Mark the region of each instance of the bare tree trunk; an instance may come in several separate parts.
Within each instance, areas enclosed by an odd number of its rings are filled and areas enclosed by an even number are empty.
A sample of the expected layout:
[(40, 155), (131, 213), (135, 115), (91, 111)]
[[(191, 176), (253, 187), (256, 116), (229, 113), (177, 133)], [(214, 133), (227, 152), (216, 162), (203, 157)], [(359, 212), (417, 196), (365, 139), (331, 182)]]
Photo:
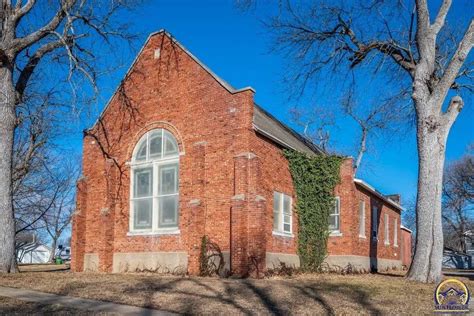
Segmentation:
[(15, 227), (13, 211), (12, 194), (12, 160), (14, 133), (16, 119), (15, 108), (15, 94), (13, 86), (12, 69), (3, 65), (0, 68), (0, 161), (0, 228), (0, 241), (1, 245), (0, 250), (0, 272), (17, 272), (15, 253)]
[(55, 258), (55, 256), (57, 245), (57, 241), (58, 237), (54, 237), (52, 238), (51, 251), (50, 256), (48, 262), (53, 263)]
[(441, 207), (442, 186), (446, 143), (449, 127), (444, 124), (442, 118), (437, 115), (420, 115), (420, 110), (418, 113), (417, 134), (419, 162), (418, 187), (417, 201), (416, 205), (417, 213), (416, 225), (417, 229), (417, 235), (415, 249), (415, 255), (408, 274), (409, 279), (425, 282), (436, 282), (440, 280), (442, 275), (441, 273), (443, 249), (443, 241)]

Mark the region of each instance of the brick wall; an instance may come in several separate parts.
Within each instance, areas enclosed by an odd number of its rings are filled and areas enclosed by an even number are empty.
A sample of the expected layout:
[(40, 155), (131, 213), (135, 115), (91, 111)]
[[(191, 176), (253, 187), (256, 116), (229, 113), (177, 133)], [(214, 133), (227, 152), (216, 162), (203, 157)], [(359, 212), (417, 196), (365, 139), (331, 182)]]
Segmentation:
[(401, 255), (402, 263), (407, 269), (410, 267), (412, 259), (412, 233), (409, 231), (405, 229), (401, 229), (401, 237), (402, 241), (401, 250)]
[[(335, 188), (335, 195), (340, 197), (341, 209), (340, 207), (341, 219), (341, 235), (329, 236), (328, 247), (328, 251), (329, 255), (360, 256), (393, 260), (401, 260), (401, 243), (402, 243), (400, 226), (401, 222), (400, 211), (372, 192), (353, 181), (352, 159), (345, 159), (341, 167), (341, 183)], [(360, 236), (359, 205), (361, 201), (365, 201), (365, 237)], [(389, 243), (385, 244), (385, 214), (388, 214), (388, 221)], [(373, 223), (372, 211), (375, 206), (378, 210), (377, 223)], [(377, 226), (377, 231), (378, 241), (371, 237), (373, 224)], [(397, 243), (394, 243), (395, 231), (397, 228)], [(372, 260), (372, 264), (377, 264), (376, 260)], [(398, 225), (395, 228), (395, 219)]]
[(293, 204), (292, 209), (295, 210), (296, 196), (287, 159), (283, 155), (282, 148), (270, 140), (255, 133), (252, 133), (251, 149), (261, 159), (261, 179), (260, 192), (265, 198), (267, 202), (265, 230), (266, 234), (266, 251), (269, 252), (295, 254), (297, 250), (298, 226), (297, 214), (293, 211), (293, 237), (273, 235), (273, 195), (275, 191), (283, 193), (292, 197)]
[[(225, 251), (230, 250), (230, 219), (231, 199), (236, 193), (234, 189), (234, 172), (235, 156), (248, 150), (249, 137), (252, 130), (253, 91), (245, 90), (238, 93), (230, 93), (204, 69), (166, 36), (159, 34), (150, 38), (125, 80), (114, 96), (99, 122), (91, 131), (96, 137), (84, 137), (83, 164), (84, 185), (87, 189), (81, 207), (86, 224), (81, 226), (81, 217), (74, 218), (73, 241), (76, 254), (73, 264), (74, 270), (81, 270), (82, 253), (98, 253), (100, 262), (99, 270), (111, 271), (111, 254), (116, 253), (156, 251), (188, 251), (194, 256), (200, 244), (200, 237), (205, 233)], [(128, 236), (130, 207), (129, 198), (130, 171), (128, 166), (134, 146), (143, 134), (154, 128), (167, 128), (178, 140), (181, 150), (179, 175), (180, 183), (179, 228), (181, 234), (154, 236)], [(197, 272), (197, 260), (189, 258), (190, 270)], [(160, 59), (154, 58), (156, 48), (160, 50)], [(198, 211), (192, 211), (197, 208), (195, 201), (199, 200)], [(104, 157), (102, 149), (106, 150), (108, 157)], [(195, 223), (198, 216), (200, 224)], [(198, 233), (191, 232), (198, 228)]]
[[(296, 254), (298, 235), (297, 215), (293, 212), (293, 236), (278, 236), (272, 233), (273, 217), (273, 191), (282, 192), (292, 197), (295, 205), (296, 198), (287, 160), (282, 156), (282, 148), (270, 140), (257, 134), (252, 128), (253, 106), (253, 91), (249, 89), (236, 92), (228, 89), (167, 36), (162, 32), (151, 37), (100, 119), (83, 142), (83, 177), (78, 184), (78, 212), (73, 221), (72, 248), (72, 270), (80, 271), (84, 270), (84, 257), (98, 258), (97, 269), (101, 271), (113, 271), (115, 254), (158, 252), (178, 252), (187, 254), (188, 273), (198, 274), (201, 237), (205, 234), (225, 252), (230, 252), (229, 263), (234, 273), (241, 275), (259, 275), (264, 268), (266, 253)], [(158, 128), (164, 128), (173, 134), (179, 143), (179, 233), (149, 236), (129, 234), (130, 196), (130, 162), (134, 147), (146, 132)], [(341, 197), (341, 236), (329, 238), (328, 249), (331, 255), (355, 254), (365, 257), (375, 253), (380, 258), (399, 258), (399, 249), (381, 244), (370, 246), (370, 208), (373, 203), (381, 203), (382, 214), (387, 212), (391, 219), (400, 217), (398, 212), (378, 198), (354, 184), (352, 170), (352, 160), (346, 159), (341, 169), (341, 184), (336, 187), (336, 195)], [(358, 201), (362, 199), (366, 200), (366, 240), (358, 238)], [(383, 236), (382, 223), (378, 232)], [(154, 57), (159, 48), (159, 58)], [(388, 227), (393, 230), (393, 223)]]

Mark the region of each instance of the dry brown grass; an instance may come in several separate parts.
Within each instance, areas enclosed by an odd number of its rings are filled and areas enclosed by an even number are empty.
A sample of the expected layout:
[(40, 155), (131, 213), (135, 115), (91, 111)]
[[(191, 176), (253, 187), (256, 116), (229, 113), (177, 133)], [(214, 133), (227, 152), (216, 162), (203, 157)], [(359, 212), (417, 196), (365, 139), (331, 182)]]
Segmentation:
[(60, 271), (64, 271), (69, 269), (70, 268), (69, 264), (61, 264), (59, 265), (47, 263), (48, 264), (23, 264), (19, 265), (19, 270), (22, 272), (41, 272)]
[[(252, 314), (355, 314), (428, 314), (432, 314), (434, 285), (413, 283), (398, 275), (348, 275), (344, 276), (331, 274), (313, 275), (301, 275), (291, 278), (278, 278), (259, 280), (250, 280), (161, 276), (153, 274), (115, 274), (36, 272), (0, 276), (0, 285), (38, 290), (53, 293), (153, 308), (174, 312), (196, 314), (204, 313), (209, 314), (235, 313)], [(469, 288), (474, 288), (474, 282), (465, 280)]]

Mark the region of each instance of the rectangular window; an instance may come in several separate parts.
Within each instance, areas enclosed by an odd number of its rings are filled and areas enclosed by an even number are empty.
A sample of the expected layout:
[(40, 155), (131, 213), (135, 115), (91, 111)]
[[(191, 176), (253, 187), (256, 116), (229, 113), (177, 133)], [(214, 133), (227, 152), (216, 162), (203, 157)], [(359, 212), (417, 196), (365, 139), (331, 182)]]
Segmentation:
[(389, 245), (390, 244), (389, 237), (389, 218), (388, 214), (384, 214), (384, 225), (385, 241), (385, 245)]
[(173, 163), (171, 164), (166, 164), (159, 166), (159, 180), (158, 197), (159, 227), (176, 227), (178, 223), (178, 219), (177, 215), (178, 211), (178, 163)]
[(378, 238), (378, 207), (375, 205), (373, 205), (372, 208), (372, 238), (373, 240), (377, 240)]
[(329, 214), (329, 230), (333, 232), (340, 232), (340, 197), (335, 197), (335, 203), (333, 211)]
[(274, 217), (273, 222), (273, 231), (283, 233), (287, 233), (291, 234), (292, 230), (292, 198), (285, 194), (278, 192), (274, 192), (273, 207), (273, 213)]
[(131, 231), (155, 231), (162, 228), (166, 229), (178, 227), (178, 211), (179, 185), (178, 181), (179, 175), (178, 161), (167, 161), (158, 163), (148, 164), (144, 167), (133, 168), (133, 184), (132, 197), (133, 219), (131, 227)]
[(365, 201), (360, 201), (359, 204), (359, 237), (364, 237), (365, 239)]
[(394, 221), (394, 246), (397, 247), (398, 247), (398, 221), (397, 217)]
[(136, 229), (151, 229), (152, 225), (152, 210), (153, 192), (152, 188), (153, 180), (153, 170), (150, 166), (146, 168), (142, 168), (134, 170), (134, 181), (135, 183), (133, 195), (134, 218), (133, 222)]

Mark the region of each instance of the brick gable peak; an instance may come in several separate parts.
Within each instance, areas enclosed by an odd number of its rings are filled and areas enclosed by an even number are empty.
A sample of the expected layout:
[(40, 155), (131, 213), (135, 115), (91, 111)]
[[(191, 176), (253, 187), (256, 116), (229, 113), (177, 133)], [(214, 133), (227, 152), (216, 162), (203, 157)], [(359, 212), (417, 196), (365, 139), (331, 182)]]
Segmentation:
[[(235, 88), (217, 75), (208, 67), (185, 47), (170, 33), (164, 29), (154, 32), (150, 33), (134, 59), (130, 66), (125, 73), (124, 78), (128, 76), (142, 54), (144, 50), (147, 46), (151, 38), (156, 36), (163, 35), (167, 37), (176, 45), (181, 49), (202, 68), (218, 82), (222, 87), (226, 89), (229, 93), (234, 94), (250, 90), (250, 91), (254, 93), (256, 92), (254, 88), (250, 86), (248, 86), (238, 89)], [(100, 120), (104, 115), (114, 97), (117, 93), (121, 83), (119, 83), (117, 87), (107, 102), (104, 108), (93, 125), (88, 130), (93, 130)]]

